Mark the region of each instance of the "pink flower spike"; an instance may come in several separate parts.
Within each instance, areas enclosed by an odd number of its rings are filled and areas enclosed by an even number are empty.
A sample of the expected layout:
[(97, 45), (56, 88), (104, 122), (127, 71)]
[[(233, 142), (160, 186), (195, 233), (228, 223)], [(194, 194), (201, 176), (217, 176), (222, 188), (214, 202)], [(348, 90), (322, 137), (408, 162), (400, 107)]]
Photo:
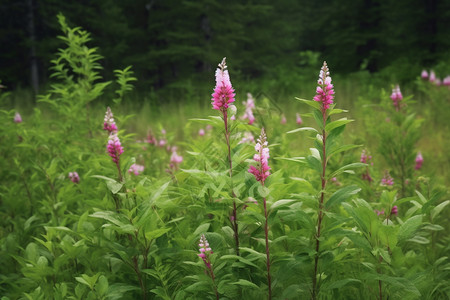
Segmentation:
[(19, 112), (16, 112), (14, 118), (14, 122), (16, 123), (20, 123), (22, 122), (22, 118)]
[(132, 173), (137, 176), (141, 174), (144, 170), (144, 166), (142, 165), (137, 164), (133, 164), (129, 167), (131, 168), (127, 171), (131, 174)]
[(448, 86), (450, 86), (450, 75), (446, 76), (443, 80), (443, 85)]
[(171, 163), (178, 165), (179, 164), (183, 161), (183, 157), (177, 154), (176, 151), (173, 151), (170, 159)]
[(296, 123), (299, 125), (301, 125), (303, 122), (301, 117), (299, 113), (296, 113)]
[(329, 69), (325, 60), (319, 74), (318, 85), (316, 89), (316, 96), (314, 96), (313, 100), (321, 103), (321, 109), (323, 113), (328, 109), (333, 102), (335, 91), (334, 93), (333, 86), (331, 83), (332, 79), (331, 80)]
[(112, 133), (116, 133), (118, 129), (115, 123), (115, 122), (112, 111), (111, 111), (110, 107), (107, 107), (107, 111), (106, 111), (104, 119), (104, 123), (103, 130), (105, 130), (109, 132), (110, 134)]
[(285, 116), (283, 113), (281, 119), (280, 124), (284, 125), (285, 124), (286, 124), (287, 121)]
[(254, 100), (250, 92), (247, 95), (247, 101), (242, 102), (245, 106), (245, 112), (241, 119), (248, 119), (248, 124), (251, 125), (254, 123), (255, 119), (254, 115), (253, 114), (253, 108), (255, 108)]
[(214, 279), (214, 275), (212, 270), (212, 266), (210, 258), (210, 256), (213, 252), (209, 245), (209, 244), (204, 234), (202, 234), (198, 245), (199, 247), (199, 254), (197, 254), (204, 262), (208, 270), (208, 274)]
[(418, 153), (415, 160), (415, 170), (417, 170), (421, 169), (422, 165), (424, 160), (422, 155), (421, 152), (418, 152)]
[(69, 172), (68, 176), (71, 181), (76, 184), (77, 184), (81, 181), (80, 180), (79, 176), (77, 172)]
[(392, 99), (394, 107), (395, 107), (397, 111), (400, 109), (400, 102), (403, 98), (402, 93), (401, 93), (399, 85), (395, 85), (397, 86), (392, 90), (392, 93), (390, 97)]
[(393, 206), (391, 210), (391, 215), (395, 214), (396, 216), (398, 214), (398, 210), (397, 206)]
[(421, 78), (425, 80), (428, 79), (429, 75), (427, 71), (424, 69), (421, 74)]
[(205, 134), (205, 130), (204, 129), (200, 129), (198, 132), (199, 137), (200, 136), (204, 136)]
[(107, 146), (107, 150), (113, 161), (118, 165), (119, 161), (120, 156), (124, 151), (123, 146), (122, 148), (121, 143), (117, 135), (117, 133), (111, 133), (109, 137), (109, 138)]
[(235, 101), (235, 95), (234, 90), (232, 86), (226, 64), (226, 58), (223, 58), (222, 62), (218, 66), (220, 67), (216, 69), (215, 78), (216, 76), (216, 86), (215, 86), (211, 101), (213, 108), (217, 110), (226, 111), (230, 104)]
[(429, 74), (429, 81), (433, 83), (434, 81), (435, 83), (436, 77), (435, 73), (432, 69)]
[(248, 171), (255, 176), (256, 180), (261, 182), (264, 186), (265, 179), (270, 175), (270, 167), (268, 166), (269, 152), (269, 148), (267, 148), (268, 143), (267, 140), (264, 128), (262, 128), (260, 138), (256, 141), (258, 142), (255, 147), (255, 150), (258, 152), (254, 155), (254, 159), (258, 164), (255, 166), (250, 166)]
[(374, 211), (377, 215), (378, 216), (385, 214), (384, 213), (384, 209), (381, 211), (380, 211), (376, 209)]
[(394, 183), (394, 181), (392, 177), (390, 176), (389, 171), (386, 170), (385, 173), (384, 177), (381, 180), (381, 185), (384, 186), (392, 186)]

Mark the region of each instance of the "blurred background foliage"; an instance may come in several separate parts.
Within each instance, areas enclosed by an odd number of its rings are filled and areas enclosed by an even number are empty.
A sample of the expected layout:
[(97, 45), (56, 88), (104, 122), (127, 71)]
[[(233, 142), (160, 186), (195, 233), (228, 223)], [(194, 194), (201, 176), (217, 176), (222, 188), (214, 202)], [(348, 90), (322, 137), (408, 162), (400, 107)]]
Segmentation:
[(334, 74), (346, 74), (360, 71), (383, 74), (390, 79), (402, 83), (412, 80), (424, 68), (444, 66), (450, 62), (450, 2), (435, 0), (395, 0), (311, 1), (305, 0), (263, 1), (224, 1), (202, 0), (189, 1), (171, 0), (100, 0), (96, 1), (20, 0), (2, 0), (0, 4), (0, 77), (9, 90), (32, 87), (36, 93), (43, 92), (49, 83), (50, 63), (61, 44), (56, 37), (61, 34), (56, 16), (60, 12), (65, 15), (70, 26), (79, 26), (91, 33), (92, 44), (99, 48), (99, 53), (104, 57), (102, 75), (107, 80), (113, 79), (113, 70), (132, 65), (135, 76), (140, 80), (136, 83), (137, 90), (144, 93), (166, 89), (175, 91), (200, 82), (207, 82), (219, 61), (225, 56), (233, 70), (233, 78), (241, 81), (260, 79), (270, 83), (276, 81), (276, 86), (288, 94), (297, 89), (299, 80), (291, 75), (301, 76), (319, 68), (323, 60), (327, 60)]

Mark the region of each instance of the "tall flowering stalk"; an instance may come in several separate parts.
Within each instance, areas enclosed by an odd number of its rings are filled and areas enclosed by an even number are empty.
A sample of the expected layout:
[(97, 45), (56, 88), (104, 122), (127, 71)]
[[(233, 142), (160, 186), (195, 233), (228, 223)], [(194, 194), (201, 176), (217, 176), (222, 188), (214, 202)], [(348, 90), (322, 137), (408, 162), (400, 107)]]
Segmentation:
[[(228, 151), (229, 173), (233, 198), (236, 198), (233, 191), (232, 170), (232, 165), (230, 141), (230, 130), (228, 124), (228, 109), (235, 100), (235, 92), (232, 86), (226, 64), (226, 58), (223, 58), (222, 62), (218, 66), (215, 73), (216, 84), (211, 102), (213, 109), (221, 111), (224, 122), (225, 132), (225, 137)], [(233, 210), (231, 218), (233, 226), (236, 248), (236, 254), (239, 255), (239, 240), (238, 231), (237, 214), (236, 201), (233, 200)]]
[(396, 111), (399, 111), (401, 107), (401, 105), (400, 103), (403, 98), (403, 96), (400, 89), (399, 85), (395, 85), (397, 86), (392, 90), (392, 93), (390, 97), (392, 99), (394, 107), (395, 107)]
[(112, 133), (116, 133), (118, 129), (115, 122), (113, 114), (110, 108), (111, 107), (107, 107), (107, 110), (105, 114), (104, 121), (104, 125), (103, 130), (105, 130), (109, 132), (110, 134)]
[(113, 133), (109, 135), (109, 137), (107, 146), (107, 150), (114, 163), (116, 164), (118, 171), (119, 177), (119, 181), (122, 181), (122, 176), (120, 168), (120, 158), (121, 154), (125, 151), (121, 145), (120, 139), (118, 138), (117, 133)]
[(424, 160), (422, 155), (419, 151), (415, 159), (415, 170), (417, 170), (421, 169), (422, 165)]
[(200, 253), (196, 255), (198, 255), (202, 259), (204, 263), (206, 268), (206, 272), (213, 282), (214, 290), (216, 295), (216, 299), (219, 299), (219, 296), (215, 282), (215, 276), (212, 268), (212, 264), (210, 259), (210, 255), (213, 253), (206, 238), (204, 234), (202, 234), (200, 238), (199, 245), (198, 243)]
[(334, 95), (333, 85), (331, 83), (331, 79), (328, 66), (326, 62), (324, 62), (319, 74), (318, 85), (316, 89), (316, 95), (313, 99), (314, 101), (319, 102), (322, 115), (322, 122), (323, 120), (322, 129), (322, 163), (321, 184), (321, 188), (319, 204), (318, 220), (316, 232), (316, 244), (315, 249), (316, 253), (315, 258), (313, 280), (312, 295), (312, 299), (316, 300), (317, 294), (317, 277), (319, 257), (320, 242), (322, 221), (324, 216), (323, 212), (325, 191), (327, 181), (326, 178), (327, 156), (326, 151), (326, 144), (327, 134), (326, 129), (327, 111), (333, 103)]
[[(269, 153), (268, 144), (264, 128), (262, 128), (260, 136), (255, 147), (256, 152), (258, 152), (254, 155), (254, 159), (257, 163), (256, 167), (251, 165), (248, 171), (255, 176), (256, 180), (260, 182), (263, 187), (266, 179), (270, 174), (270, 168), (268, 165)], [(268, 238), (268, 216), (266, 202), (266, 197), (264, 197), (263, 200), (265, 220), (265, 242), (266, 258), (267, 276), (269, 292), (268, 299), (270, 300), (272, 296), (271, 287), (270, 264), (270, 256)]]

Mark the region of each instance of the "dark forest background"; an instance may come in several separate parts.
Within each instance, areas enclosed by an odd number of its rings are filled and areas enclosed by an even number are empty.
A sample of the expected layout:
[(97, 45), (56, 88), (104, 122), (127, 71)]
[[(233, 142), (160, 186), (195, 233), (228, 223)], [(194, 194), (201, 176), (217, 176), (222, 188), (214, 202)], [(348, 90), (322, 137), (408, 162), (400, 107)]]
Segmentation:
[(294, 72), (302, 72), (302, 66), (312, 61), (327, 60), (334, 73), (344, 74), (360, 71), (398, 73), (398, 77), (408, 79), (416, 77), (421, 69), (450, 63), (450, 1), (426, 0), (362, 0), (318, 1), (305, 0), (289, 1), (239, 1), (235, 0), (219, 1), (206, 0), (188, 1), (164, 0), (84, 0), (72, 1), (50, 0), (0, 0), (0, 79), (9, 89), (33, 87), (41, 90), (49, 81), (51, 61), (62, 43), (56, 36), (61, 35), (56, 16), (60, 12), (66, 16), (70, 26), (79, 26), (91, 33), (91, 46), (98, 47), (102, 56), (103, 76), (107, 79), (114, 77), (112, 70), (132, 65), (138, 81), (137, 86), (140, 90), (158, 89), (187, 81), (197, 81), (209, 78), (221, 58), (226, 56), (233, 69), (233, 77), (243, 79), (274, 78)]

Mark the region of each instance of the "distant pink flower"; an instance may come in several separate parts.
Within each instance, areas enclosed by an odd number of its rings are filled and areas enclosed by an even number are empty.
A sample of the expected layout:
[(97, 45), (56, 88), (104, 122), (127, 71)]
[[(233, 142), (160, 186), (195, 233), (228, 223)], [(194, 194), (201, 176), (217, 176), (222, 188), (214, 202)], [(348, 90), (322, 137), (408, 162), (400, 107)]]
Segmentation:
[(284, 124), (282, 125), (286, 124), (287, 121), (285, 116), (286, 115), (282, 114), (280, 122), (280, 124)]
[(69, 172), (68, 176), (70, 180), (74, 183), (78, 184), (80, 181), (80, 180), (79, 176), (77, 172)]
[(299, 125), (301, 125), (303, 122), (301, 117), (299, 113), (296, 113), (296, 123)]
[(159, 147), (163, 147), (167, 144), (167, 140), (163, 138), (159, 140), (158, 145)]
[(436, 77), (435, 73), (432, 69), (429, 74), (429, 81), (433, 83), (434, 81), (435, 83)]
[[(371, 162), (372, 158), (372, 156), (366, 154), (366, 150), (362, 150), (360, 161), (362, 163), (373, 165), (373, 162)], [(369, 183), (373, 181), (372, 176), (371, 178), (370, 174), (368, 166), (365, 171), (362, 175), (362, 179), (365, 180), (367, 180)]]
[(397, 206), (393, 206), (391, 210), (391, 215), (395, 214), (396, 216), (398, 213), (398, 207)]
[(213, 126), (209, 124), (206, 126), (206, 130), (208, 131), (211, 131), (213, 128)]
[(429, 75), (427, 71), (424, 69), (421, 74), (421, 78), (425, 80), (428, 79)]
[(242, 138), (239, 142), (239, 144), (246, 143), (253, 143), (255, 142), (254, 137), (250, 132), (244, 132), (244, 136)]
[(153, 145), (157, 145), (158, 143), (158, 141), (157, 141), (155, 136), (149, 131), (147, 134), (146, 143), (153, 144)]
[(245, 112), (243, 116), (242, 115), (242, 119), (248, 119), (248, 124), (252, 125), (254, 123), (255, 119), (254, 115), (253, 114), (253, 108), (255, 108), (254, 100), (250, 92), (247, 95), (247, 101), (242, 102), (245, 106)]
[(403, 98), (402, 93), (401, 93), (399, 85), (395, 85), (397, 86), (392, 90), (392, 93), (390, 97), (392, 99), (394, 107), (395, 107), (398, 112), (400, 108), (400, 102)]
[(16, 123), (20, 123), (22, 122), (22, 118), (19, 112), (16, 112), (14, 118), (14, 122)]
[(449, 75), (443, 79), (443, 84), (446, 86), (450, 86), (450, 75)]
[(380, 211), (376, 209), (373, 211), (378, 215), (376, 216), (384, 215), (385, 211), (384, 213), (384, 209)]
[(418, 152), (418, 153), (415, 160), (415, 170), (417, 170), (421, 169), (422, 165), (424, 160), (422, 155), (421, 152)]
[(226, 58), (223, 58), (222, 62), (219, 65), (219, 69), (218, 67), (215, 74), (216, 80), (216, 85), (214, 91), (212, 95), (212, 101), (213, 109), (224, 111), (226, 111), (230, 104), (236, 100), (234, 99), (235, 95), (234, 90), (232, 86), (226, 64)]
[(104, 125), (103, 130), (105, 130), (109, 132), (109, 133), (113, 133), (117, 132), (118, 129), (115, 123), (114, 117), (110, 107), (107, 107), (107, 110), (105, 114), (104, 121)]
[(333, 84), (331, 84), (332, 78), (331, 80), (329, 69), (325, 60), (319, 74), (318, 85), (316, 89), (316, 96), (314, 96), (313, 100), (321, 103), (321, 109), (323, 113), (328, 109), (333, 102), (335, 92), (334, 92), (333, 88)]
[(131, 174), (132, 173), (137, 176), (138, 175), (140, 175), (144, 170), (144, 166), (142, 165), (136, 164), (132, 164), (129, 169), (128, 172)]
[(200, 129), (198, 132), (199, 137), (200, 136), (204, 136), (205, 134), (205, 130), (204, 129)]
[(212, 270), (212, 266), (210, 258), (210, 256), (213, 252), (204, 234), (202, 234), (198, 245), (200, 254), (196, 254), (203, 260), (208, 271), (208, 275), (212, 277), (214, 280), (214, 275)]
[(436, 78), (434, 82), (434, 83), (436, 86), (440, 86), (442, 83), (440, 78)]
[(260, 138), (256, 141), (258, 142), (255, 147), (256, 153), (253, 158), (257, 163), (256, 167), (251, 165), (248, 171), (255, 176), (256, 180), (261, 182), (264, 186), (265, 179), (270, 175), (270, 167), (268, 166), (269, 152), (268, 144), (265, 133), (264, 128), (262, 128)]
[(384, 176), (381, 180), (381, 185), (386, 186), (392, 186), (394, 184), (394, 180), (393, 179), (390, 175), (388, 171), (385, 171), (385, 175)]
[(176, 151), (173, 151), (170, 159), (171, 163), (175, 164), (179, 164), (183, 161), (183, 157), (179, 155), (178, 155)]
[(120, 156), (124, 151), (123, 146), (122, 148), (121, 143), (117, 135), (117, 133), (111, 133), (109, 137), (109, 138), (107, 146), (107, 150), (113, 161), (118, 165), (119, 161)]

